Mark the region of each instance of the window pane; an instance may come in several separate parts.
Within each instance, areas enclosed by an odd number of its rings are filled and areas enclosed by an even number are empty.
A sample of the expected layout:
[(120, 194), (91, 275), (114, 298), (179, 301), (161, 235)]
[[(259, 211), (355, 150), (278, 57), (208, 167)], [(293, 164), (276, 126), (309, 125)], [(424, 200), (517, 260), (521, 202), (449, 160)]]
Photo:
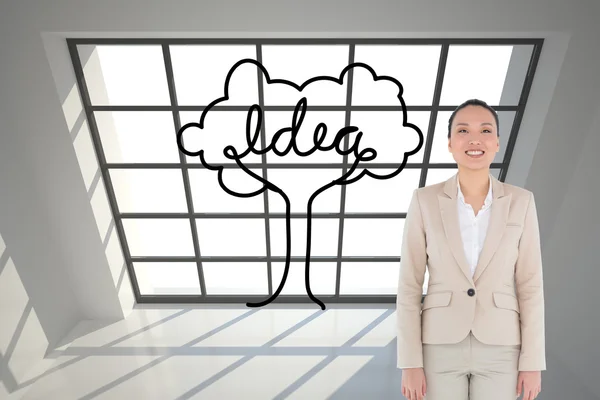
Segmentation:
[[(318, 146), (323, 147), (330, 146), (334, 141), (339, 130), (345, 127), (345, 112), (325, 111), (313, 111), (309, 110), (306, 113), (298, 131), (295, 141), (299, 151), (304, 153), (310, 151), (315, 147), (314, 134), (320, 122), (326, 125), (326, 130), (319, 129), (321, 138), (326, 131), (325, 140)], [(289, 129), (278, 138), (275, 148), (282, 153), (290, 146), (291, 134), (289, 130), (293, 122), (293, 111), (271, 111), (265, 113), (266, 143), (268, 148), (271, 144), (275, 134), (282, 129)], [(284, 156), (279, 156), (272, 149), (266, 154), (268, 163), (343, 163), (343, 156), (339, 154), (335, 148), (326, 151), (318, 149), (309, 155), (299, 157), (294, 149), (290, 148), (289, 152)]]
[[(313, 218), (311, 230), (311, 257), (318, 256), (329, 256), (333, 257), (337, 256), (339, 224), (339, 219), (317, 219)], [(275, 256), (286, 256), (286, 222), (285, 218), (275, 218), (270, 220), (271, 254)], [(307, 223), (306, 219), (293, 218), (290, 223), (291, 227), (291, 244), (292, 256), (306, 256)]]
[[(419, 134), (414, 128), (403, 126), (404, 122), (410, 123), (417, 126), (423, 134), (423, 150), (427, 131), (429, 112), (411, 112), (407, 114), (408, 120), (404, 121), (403, 112), (393, 112), (387, 111), (371, 112), (353, 112), (351, 116), (351, 125), (356, 126), (363, 135), (360, 140), (359, 152), (367, 148), (373, 148), (377, 153), (376, 158), (368, 163), (401, 163), (405, 153), (415, 149), (419, 143)], [(410, 163), (422, 162), (423, 154), (421, 150), (420, 157), (418, 153), (408, 159)], [(350, 134), (350, 147), (356, 141), (357, 132)], [(357, 158), (352, 152), (348, 157), (349, 162), (354, 162)]]
[(430, 158), (430, 163), (455, 163), (452, 153), (448, 150), (448, 123), (452, 112), (438, 112), (431, 151)]
[[(533, 47), (532, 45), (519, 46), (503, 45), (452, 45), (449, 49), (448, 57), (440, 102), (441, 105), (457, 105), (470, 98), (477, 98), (485, 101), (491, 105), (517, 105), (522, 89)], [(465, 62), (465, 60), (479, 60), (482, 62)]]
[[(256, 46), (252, 45), (241, 46), (237, 45), (172, 45), (170, 49), (177, 96), (179, 105), (207, 105), (213, 101), (225, 95), (224, 88), (227, 75), (236, 63), (244, 59), (256, 59)], [(252, 64), (245, 64), (236, 69), (229, 84), (229, 100), (219, 104), (226, 105), (247, 105), (258, 104), (258, 80), (257, 67)]]
[(181, 170), (173, 169), (113, 169), (109, 171), (113, 185), (118, 206), (120, 212), (188, 212)]
[[(309, 199), (319, 188), (342, 176), (342, 169), (270, 169), (268, 172), (268, 180), (283, 190), (290, 200), (291, 206), (291, 212), (306, 213)], [(339, 212), (340, 208), (341, 189), (341, 185), (334, 185), (318, 195), (313, 202), (312, 212)], [(268, 194), (269, 200), (269, 211), (278, 213), (286, 211), (286, 205), (281, 195), (270, 190)]]
[(399, 263), (384, 263), (378, 262), (374, 263), (364, 262), (348, 262), (342, 263), (340, 287), (340, 295), (396, 295), (399, 278)]
[(404, 224), (405, 219), (364, 219), (345, 219), (344, 224), (343, 251), (343, 256), (400, 256)]
[[(328, 295), (335, 294), (335, 289), (337, 265), (335, 262), (312, 262), (310, 265), (310, 284), (311, 290), (314, 295)], [(291, 262), (288, 274), (284, 288), (282, 290), (281, 295), (306, 295), (305, 276), (305, 263), (301, 262)], [(285, 263), (283, 262), (272, 263), (272, 274), (273, 292), (280, 286), (283, 275)]]
[[(218, 172), (205, 169), (188, 169), (194, 206), (194, 211), (202, 213), (211, 212), (264, 212), (264, 193), (251, 197), (238, 197), (230, 194), (223, 190), (220, 185), (218, 179)], [(227, 188), (238, 193), (250, 193), (260, 189), (264, 185), (241, 169), (230, 169), (228, 168), (223, 170), (223, 182)], [(257, 169), (250, 169), (250, 171), (262, 177), (262, 171)]]
[[(247, 113), (235, 111), (213, 111), (206, 114), (204, 122), (204, 129), (193, 127), (185, 130), (182, 137), (186, 150), (194, 153), (204, 148), (204, 153), (205, 161), (210, 164), (217, 165), (224, 163), (233, 163), (236, 162), (225, 157), (223, 150), (229, 145), (233, 145), (239, 155), (248, 149), (248, 143), (246, 139), (246, 123)], [(201, 112), (180, 112), (182, 126), (191, 122), (200, 123)], [(241, 160), (244, 164), (261, 162), (261, 156), (250, 151), (249, 154)], [(200, 163), (199, 156), (191, 157), (186, 155), (187, 162), (192, 163)], [(257, 143), (256, 148), (259, 148), (260, 139)]]
[[(271, 79), (284, 79), (300, 85), (309, 79), (319, 76), (327, 76), (338, 78), (344, 68), (348, 65), (349, 49), (348, 45), (266, 45), (262, 47), (263, 64), (267, 70)], [(289, 85), (281, 84), (273, 84), (267, 85), (264, 81), (264, 99), (266, 105), (295, 105), (302, 97), (307, 96), (307, 105), (345, 105), (347, 92), (346, 78), (342, 85), (329, 81), (320, 81), (309, 84), (301, 93)]]
[(141, 295), (190, 295), (201, 294), (196, 263), (182, 262), (137, 262), (133, 264)]
[[(345, 212), (407, 212), (412, 195), (412, 191), (418, 187), (421, 173), (421, 169), (412, 169), (404, 168), (399, 174), (392, 178), (384, 180), (376, 179), (366, 176), (346, 187), (346, 197)], [(388, 169), (373, 169), (372, 172), (382, 175), (391, 173), (394, 170)], [(354, 176), (361, 172), (357, 168), (357, 172)]]
[(456, 168), (448, 169), (437, 168), (433, 169), (429, 169), (427, 172), (426, 182), (426, 186), (428, 186), (445, 181), (449, 179), (458, 173), (458, 171)]
[(177, 147), (176, 134), (172, 113), (167, 112), (101, 112), (94, 113), (107, 163), (179, 163), (179, 151)]
[(511, 111), (506, 112), (502, 111), (498, 113), (500, 127), (499, 132), (500, 148), (493, 161), (495, 163), (499, 163), (503, 162), (508, 144), (516, 113), (517, 112)]
[[(360, 45), (355, 48), (355, 61), (365, 63), (374, 69), (376, 74), (389, 76), (399, 80), (403, 88), (402, 97), (407, 105), (431, 105), (432, 101), (441, 49), (441, 45), (427, 45), (423, 46), (409, 45), (390, 46), (386, 45)], [(353, 84), (353, 105), (399, 105), (398, 93), (389, 93), (384, 90), (385, 86), (379, 83), (375, 84), (367, 71), (355, 74), (355, 80)]]
[(189, 219), (123, 219), (123, 225), (131, 256), (194, 256), (194, 250), (191, 233), (190, 224)]
[(200, 247), (202, 256), (266, 256), (266, 241), (265, 224), (263, 219), (197, 219), (197, 228)]
[[(434, 138), (431, 151), (430, 160), (431, 163), (455, 163), (454, 157), (448, 148), (448, 123), (452, 112), (439, 112), (437, 117)], [(495, 163), (502, 162), (505, 153), (513, 123), (515, 111), (502, 111), (498, 113), (500, 131), (500, 149), (493, 161)]]
[[(426, 144), (427, 137), (431, 112), (408, 111), (407, 113), (409, 122), (419, 127), (423, 136), (423, 140), (422, 145), (420, 149), (417, 153), (413, 155), (408, 157), (407, 163), (422, 163), (424, 158), (424, 152)], [(411, 133), (412, 137), (414, 137), (414, 144), (412, 147), (408, 146), (411, 150), (418, 145), (418, 138), (415, 133)], [(398, 159), (393, 162), (403, 162), (399, 155)], [(401, 156), (404, 157), (403, 153)]]
[(170, 105), (170, 100), (161, 45), (107, 45), (95, 46), (95, 52), (87, 46), (78, 46), (80, 53), (88, 53), (92, 54), (83, 69), (92, 105)]
[(258, 262), (234, 263), (219, 263), (203, 262), (203, 269), (207, 294), (208, 295), (259, 295), (268, 293), (268, 284), (267, 267), (266, 263)]

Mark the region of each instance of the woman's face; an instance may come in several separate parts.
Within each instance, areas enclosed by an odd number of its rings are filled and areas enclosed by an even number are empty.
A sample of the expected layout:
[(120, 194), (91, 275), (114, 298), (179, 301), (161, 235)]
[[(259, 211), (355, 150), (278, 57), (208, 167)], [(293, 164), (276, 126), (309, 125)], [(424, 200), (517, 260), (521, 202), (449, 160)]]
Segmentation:
[[(497, 128), (493, 114), (484, 107), (476, 106), (467, 106), (457, 112), (453, 121), (451, 128), (451, 136), (448, 143), (448, 148), (458, 165), (464, 168), (475, 170), (488, 169), (495, 158), (495, 154), (499, 151), (499, 140), (497, 134)], [(483, 152), (483, 154), (473, 154), (469, 152), (472, 150)]]

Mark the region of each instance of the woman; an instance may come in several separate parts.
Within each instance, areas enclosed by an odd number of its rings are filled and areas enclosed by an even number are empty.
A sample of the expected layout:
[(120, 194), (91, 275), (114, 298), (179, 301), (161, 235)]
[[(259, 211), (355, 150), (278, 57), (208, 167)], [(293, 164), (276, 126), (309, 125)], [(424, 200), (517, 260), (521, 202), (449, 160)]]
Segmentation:
[[(537, 213), (533, 195), (530, 191), (501, 182), (490, 174), (490, 165), (499, 149), (498, 117), (494, 109), (482, 101), (474, 99), (461, 104), (451, 115), (448, 126), (448, 148), (458, 165), (458, 173), (447, 181), (414, 190), (404, 227), (397, 301), (398, 368), (402, 369), (402, 393), (408, 400), (510, 400), (522, 394), (524, 400), (535, 399), (541, 390), (541, 371), (545, 369), (544, 306), (542, 267)], [(422, 302), (422, 292), (426, 267), (429, 273), (427, 293)]]

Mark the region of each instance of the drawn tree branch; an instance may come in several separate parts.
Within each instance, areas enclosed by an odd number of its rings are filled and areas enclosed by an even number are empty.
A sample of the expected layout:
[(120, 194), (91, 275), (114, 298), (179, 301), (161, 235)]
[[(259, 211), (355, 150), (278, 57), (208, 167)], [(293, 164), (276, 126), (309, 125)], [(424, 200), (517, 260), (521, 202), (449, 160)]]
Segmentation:
[[(353, 63), (344, 68), (338, 77), (320, 76), (309, 79), (301, 85), (282, 79), (271, 79), (267, 70), (261, 63), (252, 59), (244, 59), (237, 62), (228, 72), (224, 86), (224, 96), (214, 100), (202, 112), (199, 122), (191, 122), (182, 126), (177, 133), (178, 148), (186, 155), (199, 158), (203, 166), (209, 170), (216, 171), (219, 185), (227, 193), (233, 196), (245, 198), (256, 196), (268, 190), (278, 194), (285, 201), (286, 223), (286, 258), (282, 280), (275, 292), (266, 300), (256, 303), (247, 303), (247, 307), (262, 307), (276, 299), (282, 291), (289, 273), (291, 250), (291, 200), (282, 188), (287, 182), (273, 182), (272, 178), (268, 180), (250, 170), (242, 160), (251, 153), (261, 155), (271, 152), (280, 157), (284, 157), (293, 149), (295, 154), (302, 157), (309, 157), (317, 151), (328, 152), (334, 149), (340, 155), (354, 157), (346, 173), (333, 180), (317, 182), (311, 181), (309, 186), (314, 189), (306, 205), (307, 216), (305, 274), (305, 284), (308, 296), (324, 310), (326, 305), (313, 295), (310, 285), (311, 232), (313, 204), (318, 195), (336, 185), (348, 185), (356, 182), (365, 176), (380, 180), (392, 179), (403, 170), (409, 156), (418, 152), (423, 144), (423, 134), (417, 126), (408, 122), (405, 102), (402, 97), (403, 87), (399, 81), (389, 76), (378, 76), (371, 67), (363, 63)], [(372, 84), (382, 86), (380, 93), (393, 93), (392, 104), (398, 105), (402, 118), (402, 126), (386, 126), (383, 131), (395, 139), (375, 148), (361, 145), (362, 140), (368, 142), (369, 135), (377, 135), (383, 132), (370, 132), (366, 135), (356, 126), (341, 126), (329, 145), (323, 143), (332, 136), (327, 134), (328, 126), (322, 122), (317, 125), (312, 135), (312, 148), (302, 152), (298, 145), (301, 128), (306, 116), (308, 100), (302, 93), (310, 84), (331, 83), (343, 85), (350, 71), (367, 71), (373, 79)], [(294, 109), (290, 125), (279, 129), (274, 135), (270, 144), (264, 148), (257, 148), (257, 142), (263, 126), (264, 114), (260, 106), (255, 103), (248, 108), (245, 129), (234, 130), (224, 129), (209, 118), (215, 112), (213, 108), (230, 100), (232, 78), (238, 70), (249, 67), (257, 68), (264, 76), (268, 85), (285, 85), (295, 89), (300, 97)], [(255, 190), (235, 190), (233, 181), (226, 184), (223, 174), (226, 161), (231, 160), (253, 181)], [(396, 160), (402, 159), (400, 166), (388, 174), (379, 173), (377, 169), (369, 169), (369, 163), (377, 159), (379, 154), (386, 154)], [(349, 143), (348, 148), (341, 148), (344, 138)], [(382, 100), (381, 104), (390, 104), (390, 99)]]

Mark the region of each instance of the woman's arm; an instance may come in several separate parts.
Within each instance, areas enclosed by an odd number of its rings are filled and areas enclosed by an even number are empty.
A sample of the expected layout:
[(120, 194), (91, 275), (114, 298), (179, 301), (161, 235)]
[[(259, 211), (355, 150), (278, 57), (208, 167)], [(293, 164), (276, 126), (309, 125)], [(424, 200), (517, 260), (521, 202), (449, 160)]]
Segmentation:
[(402, 369), (423, 367), (423, 360), (421, 334), (421, 303), (423, 292), (424, 277), (427, 263), (426, 238), (418, 195), (418, 188), (413, 193), (406, 218), (404, 228), (401, 252), (401, 259), (397, 298), (397, 367)]
[(521, 350), (518, 371), (541, 371), (546, 369), (545, 348), (544, 297), (541, 249), (537, 211), (533, 192), (530, 196), (529, 203), (525, 218), (523, 231), (519, 245), (519, 253), (516, 264), (515, 278), (517, 295), (519, 303), (521, 324)]

